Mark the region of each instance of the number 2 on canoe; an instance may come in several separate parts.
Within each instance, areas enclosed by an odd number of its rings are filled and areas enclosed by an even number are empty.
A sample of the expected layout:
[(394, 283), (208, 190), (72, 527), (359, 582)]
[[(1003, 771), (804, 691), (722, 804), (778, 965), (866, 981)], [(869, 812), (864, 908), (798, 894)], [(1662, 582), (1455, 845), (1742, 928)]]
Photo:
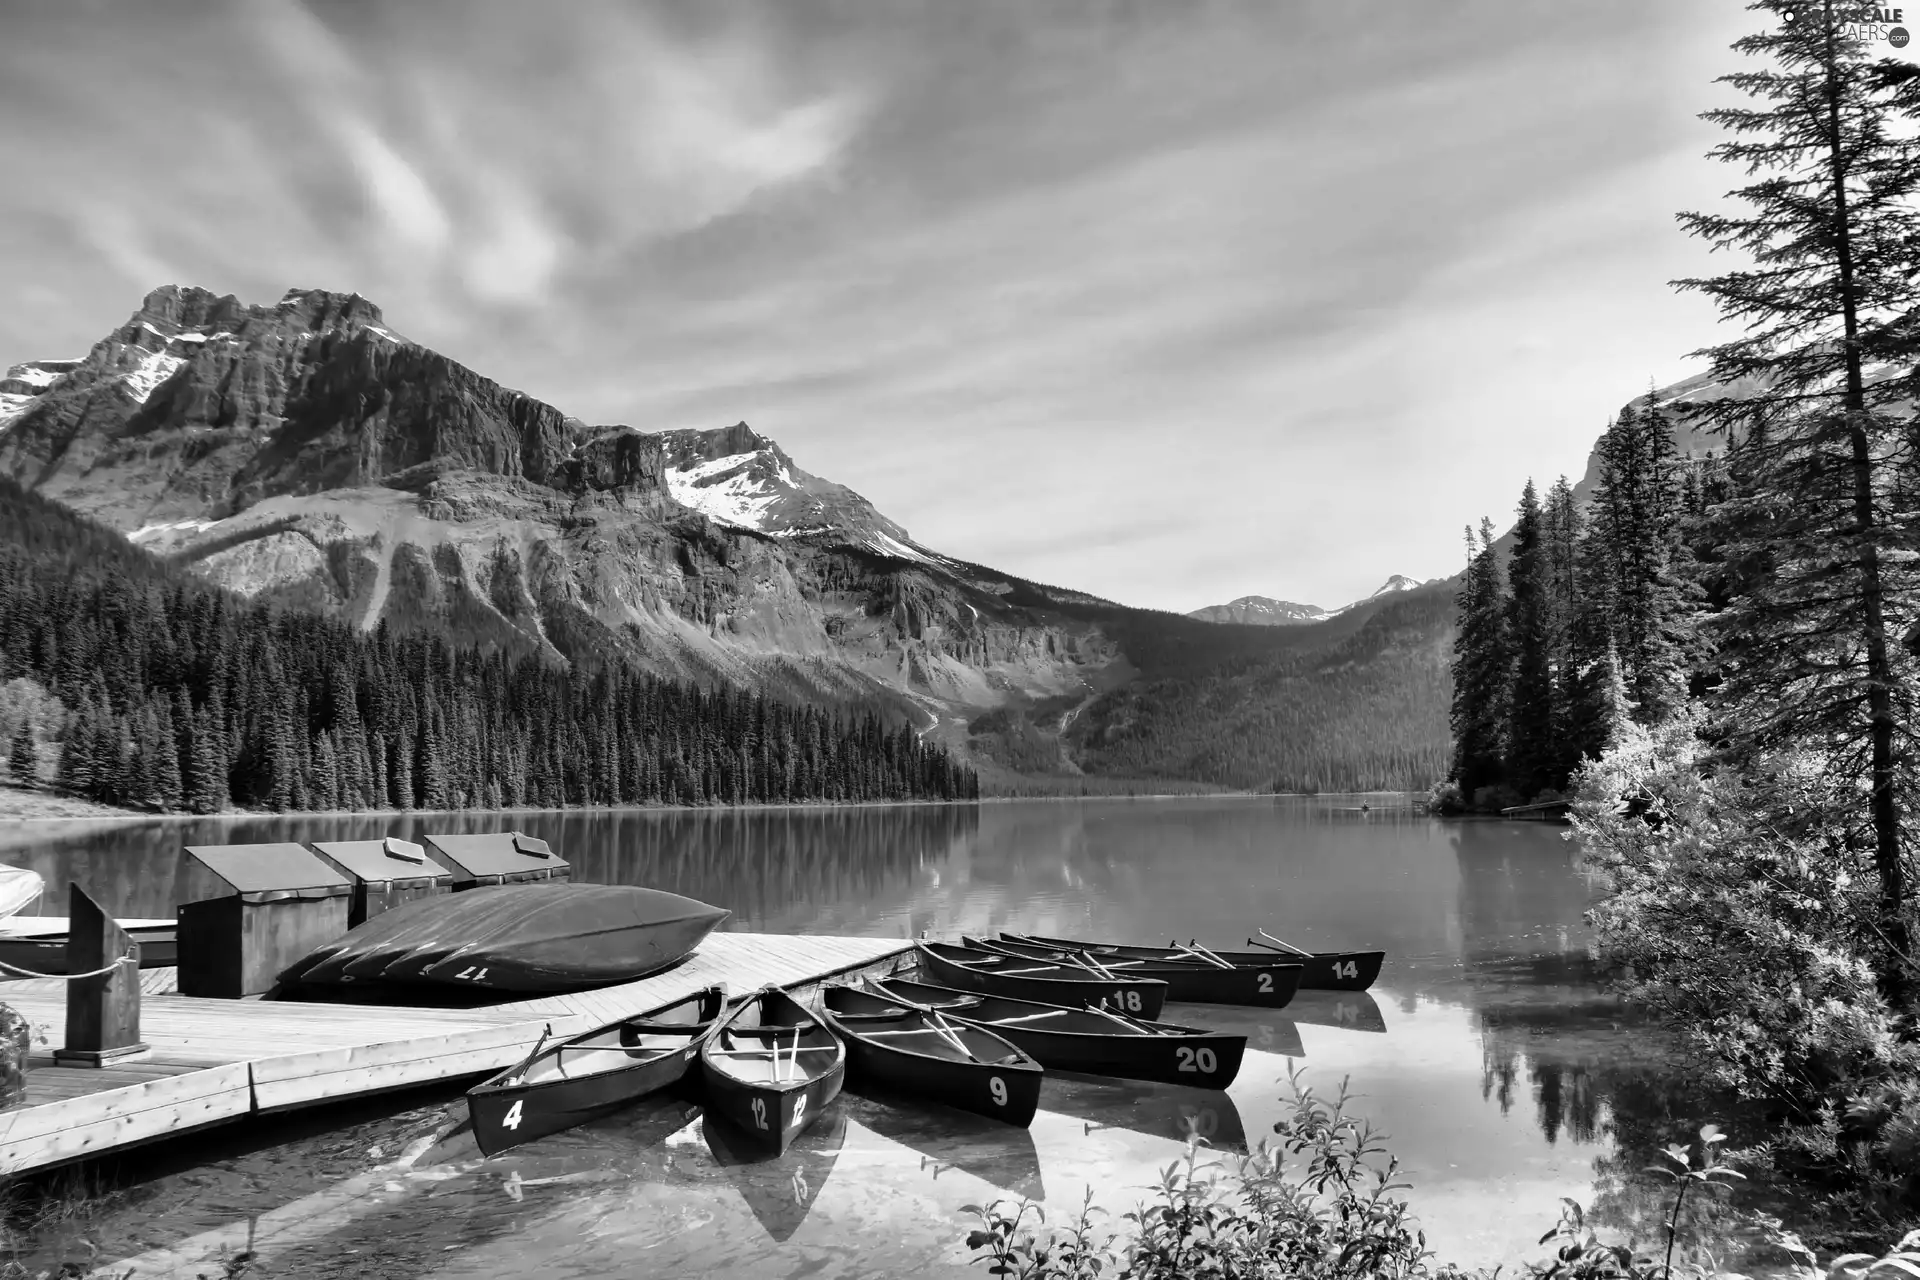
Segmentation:
[(1350, 979), (1356, 978), (1358, 973), (1357, 961), (1347, 961), (1345, 962), (1336, 962), (1333, 968), (1334, 975), (1339, 978)]
[(1177, 1050), (1178, 1070), (1182, 1072), (1196, 1072), (1210, 1074), (1217, 1069), (1217, 1059), (1211, 1048), (1201, 1047), (1197, 1049), (1181, 1045)]
[(1258, 974), (1258, 992), (1263, 993), (1272, 993), (1274, 989), (1272, 975), (1264, 972)]
[(1002, 1107), (1008, 1105), (1009, 1098), (1007, 1087), (1003, 1079), (998, 1076), (992, 1076), (989, 1081), (990, 1093), (995, 1104)]
[(767, 1106), (764, 1098), (756, 1096), (751, 1099), (751, 1109), (757, 1127), (762, 1130), (768, 1129)]
[(523, 1102), (516, 1099), (501, 1121), (503, 1127), (511, 1130), (517, 1128), (521, 1122)]

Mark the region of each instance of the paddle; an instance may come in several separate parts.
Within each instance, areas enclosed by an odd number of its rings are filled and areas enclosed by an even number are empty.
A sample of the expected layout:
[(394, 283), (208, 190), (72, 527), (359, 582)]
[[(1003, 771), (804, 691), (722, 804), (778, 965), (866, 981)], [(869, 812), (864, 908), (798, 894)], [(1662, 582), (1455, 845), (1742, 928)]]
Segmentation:
[(936, 1030), (954, 1047), (966, 1056), (969, 1061), (977, 1061), (976, 1057), (965, 1043), (958, 1036), (938, 1011), (929, 1011)]
[(1203, 947), (1192, 945), (1186, 946), (1178, 946), (1179, 950), (1187, 954), (1207, 961), (1219, 967), (1231, 970), (1234, 966)]
[(1098, 1005), (1086, 1005), (1088, 1011), (1096, 1013), (1130, 1029), (1150, 1035), (1163, 1034), (1156, 1029), (1109, 1010), (1104, 1000)]
[(1301, 956), (1312, 957), (1314, 953), (1301, 949), (1274, 936), (1262, 929), (1258, 931), (1264, 939), (1268, 939), (1268, 943), (1257, 943), (1252, 938), (1248, 940), (1250, 944), (1268, 946), (1269, 949), (1281, 949)]

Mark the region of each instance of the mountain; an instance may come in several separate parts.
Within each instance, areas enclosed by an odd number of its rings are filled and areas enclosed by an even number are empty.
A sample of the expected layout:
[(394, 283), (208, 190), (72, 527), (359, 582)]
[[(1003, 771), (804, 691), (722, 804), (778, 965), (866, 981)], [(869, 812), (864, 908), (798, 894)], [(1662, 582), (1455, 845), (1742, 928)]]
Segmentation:
[(356, 625), (443, 634), (470, 645), (569, 664), (625, 662), (658, 675), (757, 688), (807, 701), (874, 703), (977, 757), (988, 772), (1077, 774), (1121, 757), (1088, 746), (1086, 709), (1112, 690), (1201, 677), (1224, 666), (1293, 661), (1312, 683), (1311, 655), (1340, 646), (1383, 602), (1357, 605), (1322, 623), (1288, 627), (1219, 626), (1022, 579), (930, 550), (852, 489), (804, 472), (779, 445), (745, 425), (647, 432), (627, 425), (590, 425), (409, 340), (362, 296), (293, 289), (273, 305), (251, 305), (197, 288), (166, 286), (79, 358), (12, 365), (0, 390), (0, 470), (28, 489), (101, 522), (178, 567), (249, 597)]
[(1271, 626), (1289, 626), (1324, 621), (1335, 614), (1317, 606), (1279, 600), (1257, 595), (1238, 597), (1227, 604), (1207, 606), (1190, 612), (1185, 616), (1207, 622)]
[(1413, 590), (1425, 585), (1403, 575), (1395, 574), (1369, 596), (1333, 610), (1255, 595), (1241, 597), (1227, 604), (1207, 606), (1184, 615), (1204, 622), (1267, 626), (1293, 626), (1326, 621), (1357, 607), (1398, 592)]

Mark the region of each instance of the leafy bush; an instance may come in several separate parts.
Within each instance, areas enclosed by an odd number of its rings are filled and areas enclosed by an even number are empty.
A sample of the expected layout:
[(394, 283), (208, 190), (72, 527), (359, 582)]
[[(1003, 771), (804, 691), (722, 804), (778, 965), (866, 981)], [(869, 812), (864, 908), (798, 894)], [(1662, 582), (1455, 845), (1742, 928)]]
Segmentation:
[[(1104, 1233), (1095, 1228), (1091, 1190), (1074, 1218), (1061, 1229), (1047, 1229), (1044, 1210), (1029, 1202), (966, 1206), (982, 1223), (967, 1236), (977, 1263), (1010, 1280), (1376, 1280), (1493, 1280), (1490, 1274), (1436, 1262), (1399, 1192), (1407, 1189), (1379, 1134), (1346, 1110), (1351, 1097), (1344, 1082), (1332, 1100), (1318, 1097), (1291, 1067), (1292, 1115), (1276, 1124), (1277, 1144), (1264, 1141), (1249, 1155), (1202, 1162), (1203, 1138), (1191, 1137), (1185, 1158), (1165, 1167), (1148, 1200), (1122, 1217), (1127, 1228)], [(1535, 1280), (1746, 1280), (1715, 1265), (1672, 1261), (1682, 1215), (1703, 1195), (1742, 1175), (1727, 1167), (1716, 1125), (1700, 1129), (1699, 1155), (1678, 1143), (1667, 1148), (1657, 1172), (1675, 1186), (1661, 1258), (1600, 1238), (1577, 1203), (1565, 1200), (1559, 1222), (1537, 1241), (1549, 1255), (1524, 1269)], [(1855, 1280), (1868, 1272), (1920, 1274), (1920, 1231), (1906, 1237), (1890, 1255), (1845, 1254), (1821, 1268), (1815, 1253), (1774, 1219), (1745, 1214), (1797, 1262), (1794, 1274), (1807, 1280)]]

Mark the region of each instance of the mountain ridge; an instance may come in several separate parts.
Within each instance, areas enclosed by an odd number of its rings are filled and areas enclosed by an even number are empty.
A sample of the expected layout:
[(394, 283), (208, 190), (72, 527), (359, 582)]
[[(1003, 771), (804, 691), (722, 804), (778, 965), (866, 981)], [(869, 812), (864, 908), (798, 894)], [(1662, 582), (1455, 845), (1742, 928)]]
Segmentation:
[(1066, 711), (1141, 679), (1190, 678), (1214, 666), (1339, 643), (1366, 612), (1299, 628), (1224, 628), (1028, 580), (925, 548), (852, 488), (805, 473), (777, 443), (747, 425), (658, 431), (586, 423), (405, 338), (362, 296), (293, 288), (268, 307), (190, 287), (164, 286), (78, 360), (13, 365), (1, 387), (0, 470), (32, 490), (117, 529), (132, 542), (244, 597), (375, 627), (433, 631), (513, 654), (533, 652), (562, 664), (622, 661), (667, 677), (724, 682), (808, 700), (875, 703), (966, 751), (971, 720), (1004, 711), (1046, 737), (1051, 770), (1081, 773)]

